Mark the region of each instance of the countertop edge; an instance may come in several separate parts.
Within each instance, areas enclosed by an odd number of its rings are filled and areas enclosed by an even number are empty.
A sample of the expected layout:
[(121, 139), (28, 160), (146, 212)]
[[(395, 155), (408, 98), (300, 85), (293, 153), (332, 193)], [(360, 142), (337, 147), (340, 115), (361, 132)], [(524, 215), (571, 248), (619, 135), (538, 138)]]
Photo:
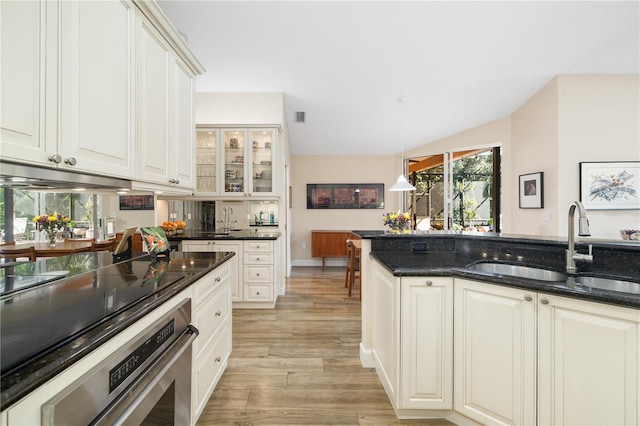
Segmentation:
[(60, 345), (52, 351), (32, 360), (26, 373), (24, 371), (27, 367), (3, 375), (0, 386), (0, 406), (3, 411), (42, 385), (74, 364), (167, 301), (234, 256), (235, 252), (225, 252), (225, 255), (209, 267), (194, 275), (183, 279), (171, 285), (157, 293), (152, 294), (138, 301), (117, 314), (98, 323), (81, 335)]

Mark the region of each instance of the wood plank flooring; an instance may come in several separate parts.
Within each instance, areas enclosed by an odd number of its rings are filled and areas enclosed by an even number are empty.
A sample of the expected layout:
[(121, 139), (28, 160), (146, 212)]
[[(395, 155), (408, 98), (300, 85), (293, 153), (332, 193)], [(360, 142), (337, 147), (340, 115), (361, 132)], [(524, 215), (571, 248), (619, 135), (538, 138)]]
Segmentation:
[(358, 358), (361, 329), (360, 304), (356, 287), (351, 298), (347, 297), (347, 290), (344, 286), (344, 268), (296, 267), (287, 282), (286, 295), (279, 297), (274, 310), (233, 310), (233, 348), (227, 369), (198, 421), (199, 425), (452, 425), (444, 420), (401, 420), (397, 419), (374, 369), (363, 369)]

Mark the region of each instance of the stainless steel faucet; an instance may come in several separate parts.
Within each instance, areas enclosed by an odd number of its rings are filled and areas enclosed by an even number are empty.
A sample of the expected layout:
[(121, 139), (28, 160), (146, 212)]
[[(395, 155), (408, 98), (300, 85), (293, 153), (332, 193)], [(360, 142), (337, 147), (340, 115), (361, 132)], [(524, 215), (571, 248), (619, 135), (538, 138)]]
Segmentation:
[(222, 215), (223, 219), (218, 221), (218, 222), (222, 224), (223, 233), (224, 232), (230, 232), (232, 225), (236, 223), (238, 221), (234, 220), (232, 222), (231, 218), (233, 213), (233, 208), (229, 207), (223, 207), (222, 211)]
[(570, 206), (568, 214), (568, 248), (566, 251), (566, 270), (570, 273), (576, 272), (576, 261), (593, 262), (592, 247), (593, 246), (589, 245), (589, 254), (581, 254), (576, 252), (575, 247), (575, 242), (574, 219), (576, 207), (577, 207), (579, 215), (578, 224), (578, 236), (590, 236), (589, 223), (584, 206), (578, 201), (574, 201), (572, 205)]

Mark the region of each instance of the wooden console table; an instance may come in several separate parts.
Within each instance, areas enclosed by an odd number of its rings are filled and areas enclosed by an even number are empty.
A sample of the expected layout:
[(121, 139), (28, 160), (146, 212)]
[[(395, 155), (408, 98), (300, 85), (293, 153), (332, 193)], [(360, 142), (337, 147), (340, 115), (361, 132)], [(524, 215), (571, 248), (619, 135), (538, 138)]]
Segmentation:
[(351, 231), (347, 230), (312, 230), (312, 249), (311, 247), (312, 257), (321, 257), (322, 261), (323, 271), (325, 268), (325, 259), (329, 257), (341, 257), (346, 258), (347, 254), (346, 247), (346, 240), (352, 237)]

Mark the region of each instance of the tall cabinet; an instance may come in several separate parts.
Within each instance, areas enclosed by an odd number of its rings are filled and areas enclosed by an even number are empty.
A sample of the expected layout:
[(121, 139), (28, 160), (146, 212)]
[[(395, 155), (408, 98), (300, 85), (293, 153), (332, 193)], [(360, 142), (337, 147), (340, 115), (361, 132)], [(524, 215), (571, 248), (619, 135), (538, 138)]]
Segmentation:
[(274, 127), (250, 128), (222, 128), (211, 126), (198, 126), (196, 140), (196, 173), (197, 177), (196, 194), (201, 195), (218, 195), (228, 197), (271, 197), (280, 195), (277, 186), (278, 136), (280, 128)]

